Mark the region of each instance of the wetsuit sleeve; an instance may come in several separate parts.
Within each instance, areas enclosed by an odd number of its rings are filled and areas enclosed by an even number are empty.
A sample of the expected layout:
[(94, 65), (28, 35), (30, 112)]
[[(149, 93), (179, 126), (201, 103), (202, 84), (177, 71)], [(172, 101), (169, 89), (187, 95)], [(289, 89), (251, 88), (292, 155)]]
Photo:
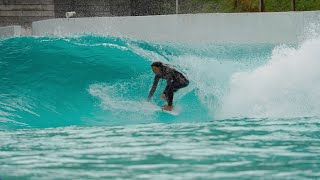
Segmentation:
[(150, 100), (154, 93), (157, 87), (160, 77), (159, 76), (155, 76), (153, 84), (151, 89), (149, 93), (148, 100)]

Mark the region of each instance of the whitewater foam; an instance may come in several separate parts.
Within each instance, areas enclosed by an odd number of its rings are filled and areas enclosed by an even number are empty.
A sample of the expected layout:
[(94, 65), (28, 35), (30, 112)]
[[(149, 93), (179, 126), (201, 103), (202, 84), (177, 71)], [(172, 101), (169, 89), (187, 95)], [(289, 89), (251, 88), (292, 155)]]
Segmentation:
[(114, 86), (110, 86), (106, 84), (94, 84), (90, 86), (89, 90), (88, 90), (90, 94), (100, 99), (101, 101), (101, 106), (104, 110), (108, 110), (113, 112), (115, 113), (119, 113), (128, 112), (142, 114), (152, 114), (159, 109), (158, 106), (155, 105), (145, 100), (129, 100), (128, 98), (124, 97), (117, 97), (118, 93), (116, 93), (119, 89)]
[(320, 72), (318, 68), (320, 67), (320, 38), (317, 38), (305, 41), (302, 45), (296, 48), (280, 46), (273, 50), (271, 59), (266, 64), (251, 71), (245, 71), (234, 74), (231, 79), (229, 92), (223, 97), (222, 102), (221, 110), (218, 115), (219, 118), (244, 117), (310, 117), (320, 115)]

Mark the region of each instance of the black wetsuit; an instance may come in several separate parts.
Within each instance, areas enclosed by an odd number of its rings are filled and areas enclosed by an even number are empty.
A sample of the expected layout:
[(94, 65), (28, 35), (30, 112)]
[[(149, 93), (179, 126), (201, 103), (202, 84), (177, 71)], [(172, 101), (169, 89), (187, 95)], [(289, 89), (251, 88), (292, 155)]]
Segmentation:
[(161, 74), (155, 76), (152, 88), (151, 89), (148, 98), (149, 99), (152, 97), (157, 87), (160, 78), (161, 79), (166, 79), (167, 83), (167, 85), (164, 91), (163, 90), (163, 94), (165, 94), (169, 106), (172, 106), (174, 92), (175, 92), (180, 89), (185, 87), (188, 86), (189, 82), (189, 81), (183, 74), (172, 68), (168, 66), (162, 66), (161, 69)]

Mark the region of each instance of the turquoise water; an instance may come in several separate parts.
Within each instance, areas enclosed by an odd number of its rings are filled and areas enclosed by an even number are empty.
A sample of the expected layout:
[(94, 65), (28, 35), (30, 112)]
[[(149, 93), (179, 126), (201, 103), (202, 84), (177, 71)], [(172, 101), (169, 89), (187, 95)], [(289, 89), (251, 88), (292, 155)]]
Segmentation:
[[(108, 37), (81, 36), (60, 38), (46, 37), (29, 37), (0, 39), (0, 179), (82, 179), (109, 178), (132, 179), (220, 179), (227, 178), (254, 179), (258, 177), (269, 179), (290, 179), (313, 178), (320, 176), (320, 143), (319, 139), (320, 127), (320, 71), (316, 68), (320, 66), (320, 39), (314, 38), (295, 46), (263, 44), (194, 44), (156, 43)], [(165, 104), (159, 97), (166, 83), (161, 83), (151, 102), (145, 101), (154, 78), (149, 64), (154, 61), (161, 61), (175, 67), (187, 75), (191, 84), (178, 92), (175, 96), (174, 103), (178, 116), (159, 112), (156, 107)]]

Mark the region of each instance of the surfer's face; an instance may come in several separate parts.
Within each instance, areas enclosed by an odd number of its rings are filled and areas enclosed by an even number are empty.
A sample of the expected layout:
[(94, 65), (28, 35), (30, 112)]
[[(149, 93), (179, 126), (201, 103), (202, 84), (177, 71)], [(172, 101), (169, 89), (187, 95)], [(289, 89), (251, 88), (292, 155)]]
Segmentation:
[(160, 75), (161, 69), (160, 71), (160, 67), (152, 66), (152, 69), (154, 73), (158, 75), (159, 73)]

